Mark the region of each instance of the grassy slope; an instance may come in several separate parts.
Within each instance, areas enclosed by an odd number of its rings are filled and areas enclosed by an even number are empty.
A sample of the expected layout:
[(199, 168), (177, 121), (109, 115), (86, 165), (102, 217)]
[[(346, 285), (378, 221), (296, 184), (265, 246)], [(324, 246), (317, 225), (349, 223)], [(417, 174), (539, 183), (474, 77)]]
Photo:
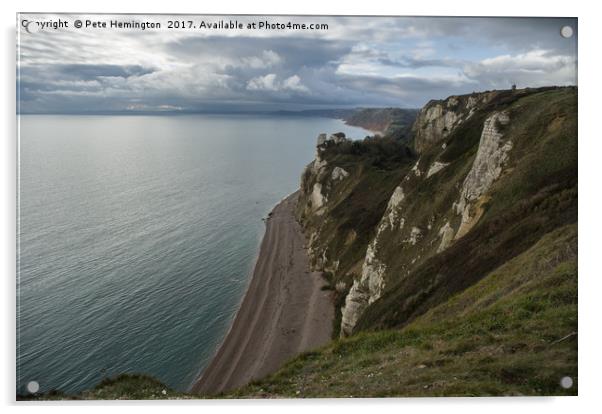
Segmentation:
[(76, 394), (68, 394), (58, 391), (52, 391), (39, 395), (25, 395), (21, 396), (17, 395), (17, 400), (63, 400), (67, 399), (78, 400), (116, 400), (120, 399), (133, 400), (176, 399), (183, 399), (198, 398), (198, 396), (175, 391), (151, 376), (140, 374), (123, 374), (115, 377), (105, 379), (92, 389)]
[[(450, 137), (446, 149), (435, 156), (451, 165), (429, 179), (415, 180), (414, 187), (409, 189), (407, 197), (411, 202), (403, 207), (406, 224), (403, 232), (391, 232), (380, 250), (389, 257), (388, 288), (384, 295), (367, 309), (358, 323), (357, 330), (369, 330), (401, 326), (477, 282), (489, 272), (527, 249), (540, 239), (542, 235), (558, 227), (577, 222), (577, 172), (576, 91), (569, 88), (536, 93), (516, 100), (510, 95), (501, 95), (486, 108), (484, 113), (476, 113), (474, 117)], [(472, 124), (482, 125), (482, 120), (490, 110), (508, 110), (512, 120), (505, 134), (511, 138), (514, 146), (504, 173), (494, 184), (489, 193), (489, 201), (483, 207), (485, 212), (475, 227), (441, 254), (436, 254), (439, 237), (437, 231), (446, 219), (456, 224), (460, 218), (451, 209), (452, 203), (457, 200), (459, 178), (466, 174), (476, 151), (480, 129)], [(409, 233), (410, 225), (418, 225), (424, 229), (429, 218), (434, 218), (433, 230), (414, 246), (404, 246), (401, 242)], [(407, 265), (413, 257), (421, 257), (412, 268)], [(432, 152), (422, 156), (432, 157)]]
[(352, 337), (336, 341), (319, 351), (304, 354), (290, 362), (275, 375), (246, 387), (229, 396), (247, 397), (443, 396), (502, 395), (576, 395), (577, 385), (567, 391), (559, 386), (560, 378), (567, 375), (577, 379), (577, 262), (577, 225), (569, 225), (549, 233), (531, 248), (490, 273), (478, 283), (418, 318), (403, 329), (361, 333)]
[[(434, 253), (437, 235), (432, 233), (414, 247), (401, 249), (401, 240), (408, 235), (393, 232), (382, 248), (389, 251), (392, 276), (387, 293), (367, 309), (358, 324), (358, 330), (370, 331), (336, 343), (320, 352), (303, 355), (268, 381), (241, 391), (238, 395), (376, 396), (381, 395), (478, 395), (575, 393), (575, 389), (565, 391), (557, 386), (562, 375), (576, 376), (576, 343), (574, 337), (553, 346), (552, 342), (577, 330), (576, 293), (577, 151), (576, 118), (576, 89), (566, 88), (500, 94), (447, 139), (446, 149), (434, 148), (421, 156), (428, 166), (436, 158), (451, 165), (430, 179), (416, 178), (403, 185), (412, 203), (404, 206), (404, 215), (410, 223), (425, 228), (429, 219), (435, 218), (436, 230), (444, 220), (457, 218), (449, 214), (451, 203), (457, 198), (457, 184), (466, 173), (475, 154), (484, 119), (494, 110), (509, 110), (512, 122), (503, 133), (512, 138), (514, 146), (506, 171), (494, 185), (480, 221), (470, 232), (441, 254)], [(424, 259), (408, 270), (400, 266), (419, 254)], [(477, 300), (486, 290), (490, 296), (487, 301)], [(460, 310), (456, 304), (472, 303)], [(553, 263), (547, 269), (542, 263)]]

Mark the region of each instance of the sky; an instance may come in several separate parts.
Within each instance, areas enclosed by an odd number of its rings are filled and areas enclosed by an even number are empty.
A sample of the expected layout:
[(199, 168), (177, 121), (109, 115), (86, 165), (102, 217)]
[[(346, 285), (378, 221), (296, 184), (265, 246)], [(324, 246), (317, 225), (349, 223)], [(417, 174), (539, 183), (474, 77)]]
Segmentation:
[[(19, 16), (17, 60), (18, 107), (21, 113), (176, 112), (220, 112), (294, 110), (361, 107), (386, 107), (419, 108), (430, 100), (485, 90), (544, 86), (577, 84), (577, 20), (568, 18), (483, 18), (260, 16), (75, 15), (23, 15)], [(249, 29), (248, 23), (265, 23), (328, 24), (327, 30)], [(111, 20), (126, 22), (159, 22), (161, 29), (110, 29)], [(206, 29), (200, 23), (215, 23), (237, 21), (244, 29)], [(105, 21), (109, 28), (74, 28), (74, 21)], [(193, 28), (167, 29), (169, 20), (192, 21)], [(41, 27), (40, 22), (53, 23), (65, 20), (70, 27)], [(562, 26), (571, 26), (574, 33), (569, 39), (560, 35)]]

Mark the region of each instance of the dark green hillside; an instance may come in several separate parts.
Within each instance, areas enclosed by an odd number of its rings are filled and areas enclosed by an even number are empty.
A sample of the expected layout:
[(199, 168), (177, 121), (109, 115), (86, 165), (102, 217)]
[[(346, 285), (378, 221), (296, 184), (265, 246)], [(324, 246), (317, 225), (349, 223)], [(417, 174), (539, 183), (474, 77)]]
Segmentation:
[[(300, 357), (277, 375), (239, 394), (292, 395), (322, 396), (563, 394), (577, 391), (558, 388), (561, 375), (576, 377), (576, 344), (577, 100), (576, 88), (541, 88), (467, 95), (429, 103), (418, 116), (416, 125), (428, 125), (424, 132), (415, 136), (421, 150), (398, 163), (398, 175), (384, 176), (380, 187), (357, 185), (372, 176), (372, 169), (360, 169), (346, 180), (349, 187), (333, 187), (319, 213), (303, 214), (301, 220), (312, 240), (311, 251), (316, 267), (326, 271), (337, 291), (339, 307), (360, 302), (351, 338), (339, 340), (325, 350)], [(359, 161), (346, 159), (349, 143), (331, 143), (324, 154), (329, 168), (350, 168)], [(306, 213), (314, 183), (328, 176), (307, 171), (304, 177), (299, 209)], [(361, 239), (353, 255), (346, 254), (346, 242)], [(367, 238), (352, 237), (350, 228), (365, 232)], [(470, 306), (459, 313), (451, 310), (466, 301)], [(466, 205), (462, 210), (462, 194), (473, 194)], [(364, 211), (376, 212), (359, 226)], [(479, 375), (469, 382), (465, 373), (479, 371)], [(349, 197), (363, 200), (362, 211)], [(485, 301), (477, 296), (486, 290), (491, 298)], [(372, 287), (381, 286), (380, 296)]]
[[(340, 324), (340, 308), (353, 279), (359, 273), (368, 243), (374, 235), (376, 227), (384, 212), (396, 184), (406, 174), (415, 158), (415, 154), (407, 147), (398, 141), (387, 138), (368, 138), (362, 141), (347, 141), (336, 145), (331, 143), (324, 146), (321, 156), (326, 165), (319, 174), (315, 174), (308, 168), (303, 174), (301, 184), (301, 195), (297, 211), (297, 217), (309, 233), (314, 232), (315, 236), (311, 240), (310, 247), (314, 246), (322, 252), (320, 256), (311, 256), (313, 266), (324, 270), (331, 289), (335, 290), (336, 302), (334, 329), (334, 335), (338, 336)], [(311, 188), (317, 183), (321, 184), (324, 192), (328, 195), (327, 209), (323, 216), (312, 213)], [(344, 169), (350, 176), (341, 181), (332, 180), (331, 175), (335, 166)]]
[[(577, 221), (577, 180), (576, 95), (572, 88), (535, 93), (503, 107), (509, 112), (512, 120), (505, 133), (514, 143), (506, 170), (494, 184), (484, 204), (482, 217), (472, 230), (439, 255), (425, 248), (407, 253), (430, 257), (408, 275), (399, 279), (379, 300), (369, 307), (358, 324), (359, 330), (402, 325), (455, 293), (473, 284), (492, 270), (528, 248), (540, 239), (542, 235), (558, 227)], [(465, 167), (478, 141), (470, 131), (477, 130), (484, 116), (476, 115), (448, 138), (446, 148), (438, 158), (452, 164), (424, 184), (419, 183), (414, 191), (413, 203), (406, 208), (405, 213), (420, 223), (431, 217), (446, 214), (445, 207), (452, 203), (456, 190), (453, 184), (460, 181), (456, 176), (457, 171), (465, 175)], [(473, 142), (472, 147), (458, 151), (456, 145), (466, 147), (466, 141)], [(395, 246), (397, 234), (392, 234), (388, 242)], [(399, 252), (391, 252), (391, 256), (399, 257)]]

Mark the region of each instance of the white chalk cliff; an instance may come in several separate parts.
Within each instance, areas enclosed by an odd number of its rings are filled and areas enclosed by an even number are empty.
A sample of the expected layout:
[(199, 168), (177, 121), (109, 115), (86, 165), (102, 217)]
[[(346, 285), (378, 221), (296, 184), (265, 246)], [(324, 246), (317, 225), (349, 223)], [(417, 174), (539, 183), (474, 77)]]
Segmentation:
[[(506, 128), (510, 121), (508, 114), (504, 112), (495, 112), (486, 119), (483, 125), (478, 150), (469, 172), (459, 188), (458, 201), (449, 207), (450, 215), (461, 215), (460, 225), (455, 230), (449, 220), (444, 220), (434, 235), (429, 238), (431, 244), (436, 242), (433, 254), (443, 252), (458, 238), (467, 232), (480, 218), (479, 203), (485, 201), (487, 192), (501, 173), (513, 144), (509, 140), (505, 140), (500, 128)], [(409, 218), (403, 215), (404, 205), (410, 195), (405, 195), (401, 184), (393, 193), (373, 239), (367, 249), (360, 278), (355, 279), (342, 308), (341, 337), (350, 335), (362, 314), (369, 305), (381, 297), (386, 285), (388, 268), (385, 260), (380, 254), (379, 248), (386, 230), (400, 232), (407, 228), (399, 250), (405, 248), (427, 250), (427, 233), (432, 229), (432, 223), (425, 227), (409, 222)], [(422, 110), (417, 123), (427, 125), (417, 137), (421, 142), (418, 146), (425, 148), (432, 144), (440, 141), (472, 114), (476, 105), (487, 101), (488, 96), (479, 96), (466, 98), (461, 113), (453, 112), (460, 104), (455, 96), (444, 102), (439, 102)], [(426, 177), (422, 178), (419, 166), (420, 159), (401, 182), (426, 179), (448, 167), (448, 163), (436, 161), (427, 169)], [(421, 257), (415, 256), (410, 262), (415, 263)]]

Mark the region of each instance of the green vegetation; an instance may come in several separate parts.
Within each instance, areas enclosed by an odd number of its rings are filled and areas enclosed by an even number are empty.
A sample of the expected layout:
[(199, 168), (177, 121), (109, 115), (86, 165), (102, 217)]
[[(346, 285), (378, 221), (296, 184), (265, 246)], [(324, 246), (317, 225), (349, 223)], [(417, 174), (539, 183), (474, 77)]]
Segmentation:
[(50, 391), (44, 394), (40, 394), (17, 396), (17, 400), (62, 400), (66, 399), (81, 400), (116, 400), (120, 399), (131, 400), (170, 399), (199, 398), (189, 394), (174, 391), (156, 379), (148, 375), (136, 374), (122, 374), (112, 378), (103, 379), (95, 388), (80, 393), (71, 395), (58, 391)]
[[(577, 395), (577, 225), (567, 225), (547, 234), (531, 248), (490, 273), (478, 283), (421, 316), (402, 329), (360, 333), (349, 338), (334, 341), (323, 349), (301, 355), (290, 362), (274, 375), (232, 393), (227, 397), (343, 397), (432, 396), (569, 395)], [(576, 380), (572, 388), (566, 390), (560, 386), (560, 379), (567, 375)]]
[[(361, 271), (361, 267), (368, 243), (373, 237), (378, 223), (397, 184), (408, 171), (415, 159), (414, 153), (406, 146), (400, 142), (389, 138), (367, 138), (362, 141), (349, 141), (338, 144), (331, 143), (325, 146), (321, 156), (327, 164), (322, 173), (317, 176), (308, 168), (302, 178), (302, 191), (296, 214), (299, 220), (309, 233), (316, 232), (315, 246), (324, 251), (327, 258), (336, 258), (339, 264), (336, 268), (332, 267), (321, 257), (312, 256), (312, 266), (323, 269), (330, 287), (335, 290), (335, 319), (333, 323), (333, 338), (339, 335), (341, 313), (340, 309), (353, 280)], [(329, 194), (327, 218), (310, 213), (312, 189), (315, 183), (320, 183)], [(342, 168), (349, 173), (349, 177), (338, 183), (333, 183), (330, 176), (335, 166)], [(343, 289), (334, 289), (337, 285), (346, 287)]]
[[(402, 184), (404, 200), (400, 213), (405, 225), (381, 230), (378, 246), (379, 260), (387, 265), (384, 275), (386, 290), (363, 312), (351, 338), (337, 341), (320, 352), (305, 354), (268, 380), (241, 391), (238, 395), (296, 395), (317, 396), (565, 394), (577, 391), (560, 389), (558, 380), (566, 374), (576, 379), (576, 234), (574, 228), (577, 221), (577, 96), (575, 88), (545, 88), (489, 92), (475, 110), (442, 143), (427, 148), (417, 156), (399, 149), (408, 158), (390, 163), (389, 168), (400, 172), (394, 183), (383, 183), (381, 192), (358, 185), (377, 170), (374, 161), (350, 182), (351, 193), (331, 188), (325, 214), (301, 218), (308, 232), (318, 234), (314, 246), (315, 256), (326, 253), (316, 264), (329, 271), (332, 283), (345, 282), (346, 290), (338, 293), (336, 325), (340, 324), (340, 310), (353, 278), (359, 278), (366, 245), (374, 238), (379, 214), (362, 226), (347, 194), (365, 201), (366, 210), (382, 213), (396, 185)], [(461, 220), (453, 207), (465, 178), (471, 168), (477, 152), (485, 120), (499, 110), (509, 113), (510, 123), (499, 130), (514, 145), (502, 173), (478, 205), (483, 211), (471, 230), (439, 254), (440, 230), (447, 222), (457, 229)], [(551, 239), (561, 239), (558, 229), (575, 232), (574, 257), (563, 261), (547, 275), (536, 270), (535, 244), (544, 261), (554, 262), (560, 253), (545, 248)], [(351, 168), (354, 162), (365, 162), (376, 154), (386, 160), (386, 152), (353, 149), (366, 143), (329, 145), (327, 165)], [(492, 300), (475, 302), (468, 313), (453, 313), (449, 307), (460, 299), (489, 288)], [(344, 242), (350, 239), (338, 226), (347, 222), (355, 233), (365, 232), (369, 236), (360, 243), (357, 255), (347, 256)], [(512, 283), (531, 289), (527, 296), (506, 290)], [(497, 284), (497, 274), (511, 268), (520, 271), (520, 281), (508, 273)], [(446, 167), (428, 178), (425, 173), (436, 160)], [(566, 306), (548, 298), (552, 296), (571, 298)], [(318, 177), (307, 176), (306, 195)], [(568, 335), (567, 339), (549, 349), (540, 348)], [(421, 230), (415, 242), (408, 242), (415, 228)], [(548, 286), (564, 276), (563, 284)], [(339, 354), (340, 346), (353, 352)], [(463, 103), (469, 96), (454, 98)], [(362, 154), (359, 160), (345, 158)], [(374, 345), (386, 340), (387, 346)], [(431, 315), (450, 315), (447, 319)]]
[[(484, 213), (473, 229), (439, 255), (436, 250), (440, 237), (438, 232), (425, 232), (424, 238), (414, 246), (399, 247), (409, 235), (409, 225), (402, 231), (384, 233), (381, 251), (390, 267), (389, 276), (389, 287), (384, 295), (369, 307), (360, 320), (356, 329), (379, 329), (405, 325), (414, 318), (475, 283), (492, 270), (529, 248), (546, 233), (564, 225), (577, 222), (577, 168), (576, 93), (571, 87), (534, 93), (518, 100), (514, 95), (501, 93), (468, 121), (451, 134), (443, 151), (438, 146), (421, 156), (421, 165), (437, 158), (450, 165), (426, 181), (418, 178), (403, 184), (408, 201), (403, 212), (406, 222), (418, 227), (440, 229), (446, 220), (458, 227), (460, 218), (450, 208), (458, 198), (458, 183), (462, 183), (476, 153), (481, 127), (489, 111), (503, 109), (510, 113), (511, 121), (504, 134), (512, 140), (514, 146), (503, 175), (495, 182), (482, 206)], [(419, 257), (412, 266), (407, 264)]]

